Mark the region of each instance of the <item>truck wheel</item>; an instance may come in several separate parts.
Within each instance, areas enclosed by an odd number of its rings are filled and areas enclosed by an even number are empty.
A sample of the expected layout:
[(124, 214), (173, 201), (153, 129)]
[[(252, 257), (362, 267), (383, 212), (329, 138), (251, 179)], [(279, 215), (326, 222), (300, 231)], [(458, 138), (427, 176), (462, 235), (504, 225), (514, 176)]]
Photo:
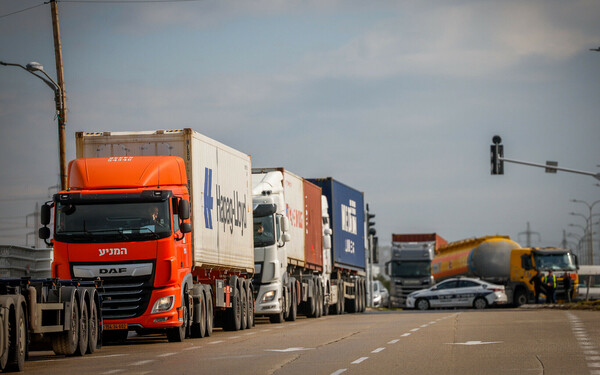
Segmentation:
[(56, 334), (52, 338), (52, 343), (53, 351), (58, 355), (72, 355), (74, 354), (79, 342), (79, 309), (75, 298), (71, 304), (71, 314), (70, 329)]
[(81, 303), (79, 311), (80, 312), (79, 327), (79, 337), (78, 344), (75, 351), (74, 355), (79, 356), (83, 356), (86, 352), (88, 347), (89, 341), (89, 321), (87, 305), (84, 300), (81, 300)]
[(488, 303), (486, 299), (482, 297), (479, 297), (475, 299), (473, 303), (474, 308), (479, 309), (485, 309), (488, 305)]
[(280, 323), (284, 322), (284, 316), (285, 310), (284, 312), (285, 301), (285, 296), (282, 297), (282, 302), (281, 306), (282, 308), (280, 313), (272, 315), (270, 315), (269, 319), (271, 323)]
[(287, 318), (284, 320), (291, 321), (295, 321), (297, 316), (297, 297), (296, 284), (294, 280), (295, 279), (292, 279), (290, 291), (290, 311)]
[(213, 311), (212, 292), (210, 287), (208, 285), (205, 289), (206, 313), (206, 337), (208, 337), (212, 335), (214, 318)]
[(245, 330), (247, 325), (247, 320), (248, 308), (246, 290), (242, 285), (239, 289), (240, 293), (241, 310), (240, 327), (241, 330)]
[(22, 306), (18, 305), (15, 305), (9, 321), (9, 356), (6, 368), (10, 371), (20, 372), (24, 370), (24, 364), (26, 353), (27, 337), (26, 339), (27, 332), (26, 321)]
[(247, 289), (247, 303), (248, 307), (247, 324), (247, 328), (249, 329), (253, 327), (254, 325), (254, 299), (252, 290), (250, 287), (250, 282), (246, 283)]
[(180, 342), (184, 341), (188, 330), (190, 313), (189, 315), (189, 299), (187, 287), (185, 287), (183, 295), (184, 300), (181, 303), (183, 319), (183, 323), (177, 327), (167, 329), (167, 338), (169, 342)]
[(430, 307), (430, 305), (428, 301), (424, 299), (420, 298), (422, 299), (417, 300), (415, 305), (417, 309), (422, 310), (428, 310)]
[(240, 330), (241, 324), (241, 310), (240, 291), (236, 285), (234, 295), (232, 298), (232, 306), (230, 310), (227, 315), (227, 322), (225, 325), (225, 329), (229, 331), (236, 331)]
[(204, 293), (201, 293), (199, 299), (197, 303), (195, 303), (194, 314), (195, 315), (191, 327), (191, 338), (203, 338), (206, 333), (206, 303)]
[(515, 293), (514, 297), (513, 298), (513, 304), (516, 308), (528, 302), (526, 292), (522, 289), (518, 289)]
[[(0, 371), (3, 371), (6, 367), (8, 362), (9, 344), (9, 334), (8, 325), (6, 321), (10, 318), (6, 313), (7, 309), (1, 309), (4, 310), (0, 314), (0, 344), (2, 344), (2, 347), (0, 347)], [(5, 305), (1, 307), (6, 307)]]
[(344, 297), (343, 296), (341, 279), (336, 281), (338, 292), (337, 299), (335, 307), (335, 315), (339, 315), (343, 313), (343, 301)]
[(94, 295), (91, 295), (89, 317), (88, 333), (89, 337), (88, 340), (87, 353), (94, 353), (97, 347), (98, 341), (98, 315), (97, 306), (95, 300)]

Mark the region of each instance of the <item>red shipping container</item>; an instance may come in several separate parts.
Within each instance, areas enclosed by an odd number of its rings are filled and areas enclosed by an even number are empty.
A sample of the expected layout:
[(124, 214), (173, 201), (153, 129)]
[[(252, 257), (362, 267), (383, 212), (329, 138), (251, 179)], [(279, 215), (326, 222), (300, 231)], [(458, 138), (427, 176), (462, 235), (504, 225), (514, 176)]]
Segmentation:
[(306, 180), (303, 180), (303, 185), (305, 212), (305, 254), (306, 268), (314, 269), (319, 271), (323, 269), (322, 233), (322, 218), (321, 201), (322, 189), (318, 186)]

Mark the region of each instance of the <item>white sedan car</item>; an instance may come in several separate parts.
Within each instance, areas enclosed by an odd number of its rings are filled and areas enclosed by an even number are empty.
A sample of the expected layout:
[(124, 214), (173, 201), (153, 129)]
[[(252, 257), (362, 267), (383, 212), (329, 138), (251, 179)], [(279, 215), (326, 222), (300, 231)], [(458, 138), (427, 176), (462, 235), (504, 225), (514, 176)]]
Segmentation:
[(494, 304), (507, 304), (507, 298), (504, 286), (492, 284), (479, 279), (469, 278), (452, 278), (444, 281), (430, 288), (412, 292), (407, 298), (406, 304), (408, 308), (415, 308), (421, 310), (426, 310), (432, 308), (459, 307), (473, 307), (478, 309), (482, 309)]

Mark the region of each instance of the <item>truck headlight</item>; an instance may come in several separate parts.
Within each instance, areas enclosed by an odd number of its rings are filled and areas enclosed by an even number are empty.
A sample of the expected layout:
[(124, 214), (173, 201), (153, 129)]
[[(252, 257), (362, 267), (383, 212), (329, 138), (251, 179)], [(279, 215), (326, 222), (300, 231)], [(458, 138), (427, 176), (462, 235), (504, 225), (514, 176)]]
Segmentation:
[(173, 306), (175, 301), (175, 297), (174, 295), (170, 295), (170, 296), (163, 297), (157, 300), (155, 303), (151, 312), (152, 314), (157, 313), (165, 312), (170, 310)]
[(270, 302), (274, 299), (276, 294), (274, 290), (273, 290), (266, 292), (263, 296), (261, 302)]

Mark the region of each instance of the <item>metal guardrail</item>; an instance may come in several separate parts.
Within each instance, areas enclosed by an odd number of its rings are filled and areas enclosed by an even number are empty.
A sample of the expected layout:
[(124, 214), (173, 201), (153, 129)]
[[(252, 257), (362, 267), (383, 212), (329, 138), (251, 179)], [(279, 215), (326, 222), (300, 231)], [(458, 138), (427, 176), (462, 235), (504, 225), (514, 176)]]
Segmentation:
[(21, 246), (7, 245), (0, 245), (0, 278), (16, 278), (20, 277), (47, 278), (51, 277), (51, 265), (53, 258), (53, 250), (50, 248), (34, 248)]

